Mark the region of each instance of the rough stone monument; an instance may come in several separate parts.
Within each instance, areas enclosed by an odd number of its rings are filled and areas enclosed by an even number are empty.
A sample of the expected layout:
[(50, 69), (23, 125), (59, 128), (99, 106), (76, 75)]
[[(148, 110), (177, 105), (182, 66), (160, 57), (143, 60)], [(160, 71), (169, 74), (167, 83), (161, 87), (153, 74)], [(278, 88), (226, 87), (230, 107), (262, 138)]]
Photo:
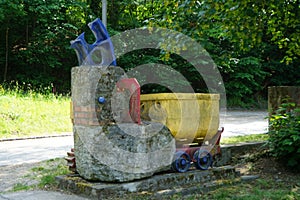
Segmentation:
[[(110, 65), (116, 65), (112, 44), (105, 28), (99, 18), (88, 25), (93, 32), (97, 40), (94, 44), (90, 45), (86, 43), (82, 34), (76, 40), (71, 41), (71, 45), (76, 51), (81, 66), (73, 68), (71, 73), (72, 79), (72, 95), (74, 144), (76, 163), (76, 168), (80, 176), (88, 180), (98, 181), (121, 182), (125, 182), (152, 176), (154, 173), (164, 171), (170, 167), (175, 150), (175, 141), (167, 127), (159, 123), (151, 122), (140, 122), (138, 110), (139, 106), (139, 101), (132, 101), (134, 94), (125, 87), (121, 87), (119, 83), (126, 79), (126, 73), (119, 67)], [(91, 58), (95, 56), (97, 47), (101, 50), (102, 59), (101, 63), (97, 63)], [(139, 91), (139, 86), (135, 85), (130, 85), (135, 87), (134, 90)]]

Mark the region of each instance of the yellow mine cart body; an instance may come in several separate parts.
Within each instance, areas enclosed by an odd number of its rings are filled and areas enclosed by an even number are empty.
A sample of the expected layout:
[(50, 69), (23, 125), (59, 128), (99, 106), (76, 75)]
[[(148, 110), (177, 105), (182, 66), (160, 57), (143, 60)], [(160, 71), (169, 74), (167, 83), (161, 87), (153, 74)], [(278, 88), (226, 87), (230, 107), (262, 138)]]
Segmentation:
[(141, 95), (141, 117), (143, 120), (147, 120), (159, 122), (167, 126), (177, 141), (200, 142), (210, 140), (217, 133), (219, 126), (219, 106), (220, 94), (191, 93), (159, 93), (157, 94), (147, 94)]

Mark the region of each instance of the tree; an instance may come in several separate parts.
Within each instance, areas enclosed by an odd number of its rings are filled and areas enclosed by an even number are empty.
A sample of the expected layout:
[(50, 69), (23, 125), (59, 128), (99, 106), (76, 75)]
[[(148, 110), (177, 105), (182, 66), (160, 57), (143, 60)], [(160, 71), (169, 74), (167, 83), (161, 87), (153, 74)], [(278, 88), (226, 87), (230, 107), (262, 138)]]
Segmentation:
[[(146, 26), (152, 27), (154, 26), (163, 27), (177, 31), (191, 37), (199, 43), (208, 51), (215, 62), (224, 79), (228, 97), (237, 102), (251, 103), (254, 97), (259, 97), (266, 93), (266, 88), (270, 85), (300, 85), (299, 35), (299, 0), (279, 0), (261, 1), (249, 0), (237, 1), (205, 0), (201, 1), (189, 0), (134, 0), (113, 0), (107, 2), (107, 27), (111, 36), (120, 31)], [(45, 1), (35, 0), (1, 0), (0, 5), (0, 52), (1, 80), (16, 80), (37, 85), (53, 83), (58, 86), (69, 89), (70, 77), (70, 68), (78, 64), (74, 51), (69, 48), (69, 41), (74, 39), (82, 32), (86, 31), (86, 39), (91, 44), (94, 40), (94, 36), (86, 25), (97, 17), (101, 17), (102, 0), (49, 0)], [(196, 91), (205, 91), (205, 85), (187, 62), (175, 54), (171, 54), (165, 49), (158, 51), (147, 49), (127, 54), (118, 63), (126, 68), (140, 64), (152, 62), (167, 64), (186, 76)], [(183, 44), (182, 49), (187, 48)]]
[(283, 84), (287, 85), (294, 84), (300, 84), (299, 51), (299, 9), (299, 1), (294, 0), (286, 1), (275, 0), (269, 1), (258, 1), (250, 0), (236, 1), (232, 0), (226, 1), (213, 0), (197, 1), (190, 0), (180, 1), (166, 1), (160, 0), (160, 7), (155, 14), (155, 18), (149, 19), (148, 26), (158, 26), (173, 29), (185, 34), (196, 40), (208, 51), (215, 61), (219, 68), (222, 74), (224, 79), (228, 97), (239, 104), (243, 102), (251, 100), (256, 96), (261, 95), (265, 92), (268, 85), (272, 85)]
[(5, 33), (5, 42), (4, 40), (5, 46), (5, 56), (4, 67), (3, 78), (4, 82), (7, 78), (7, 76), (9, 65), (9, 50), (11, 46), (12, 41), (16, 39), (17, 39), (18, 35), (13, 35), (16, 37), (14, 38), (10, 38), (10, 30), (14, 31), (16, 27), (15, 22), (16, 24), (15, 18), (24, 16), (24, 12), (23, 7), (18, 1), (14, 0), (13, 1), (9, 0), (4, 0), (0, 2), (0, 21), (2, 25), (0, 29), (0, 31)]
[(209, 3), (210, 9), (213, 15), (217, 15), (222, 17), (222, 25), (223, 29), (231, 39), (233, 41), (235, 41), (242, 50), (247, 50), (262, 43), (266, 37), (270, 43), (277, 45), (279, 49), (282, 49), (284, 55), (283, 59), (287, 64), (299, 59), (300, 55), (300, 42), (299, 38), (300, 32), (299, 26), (300, 22), (300, 4), (299, 0), (261, 0), (263, 1), (248, 0), (238, 1), (231, 0), (222, 2), (220, 1), (208, 1)]
[[(52, 83), (57, 86), (69, 88), (70, 81), (65, 82), (65, 77), (70, 77), (69, 72), (71, 67), (76, 65), (76, 57), (72, 49), (69, 48), (70, 40), (75, 39), (81, 31), (80, 28), (86, 26), (85, 15), (85, 4), (71, 0), (51, 0), (47, 1), (33, 0), (13, 1), (1, 2), (0, 16), (4, 16), (0, 20), (6, 27), (1, 26), (1, 34), (3, 34), (3, 29), (9, 28), (10, 32), (10, 38), (7, 50), (9, 52), (11, 61), (9, 70), (4, 69), (4, 74), (9, 74), (9, 79), (17, 80), (21, 82), (29, 83), (34, 86), (38, 87)], [(1, 41), (2, 45), (5, 41)], [(0, 59), (1, 65), (3, 63)]]

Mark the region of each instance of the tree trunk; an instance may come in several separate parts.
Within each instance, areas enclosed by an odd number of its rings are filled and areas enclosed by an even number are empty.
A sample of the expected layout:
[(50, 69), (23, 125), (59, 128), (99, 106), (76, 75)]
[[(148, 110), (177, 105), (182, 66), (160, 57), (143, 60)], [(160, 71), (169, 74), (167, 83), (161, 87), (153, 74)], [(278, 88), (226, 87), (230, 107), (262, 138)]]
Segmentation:
[(111, 0), (110, 3), (111, 6), (109, 10), (107, 11), (110, 13), (108, 13), (110, 24), (113, 29), (118, 29), (119, 15), (120, 9), (121, 11), (119, 3), (114, 0)]
[(7, 27), (6, 30), (6, 40), (5, 38), (6, 43), (6, 47), (5, 58), (5, 63), (4, 74), (3, 78), (5, 82), (7, 78), (8, 66), (8, 60), (9, 46), (8, 44), (9, 40), (8, 42), (9, 27)]
[(26, 21), (26, 43), (25, 41), (27, 47), (29, 40), (29, 29), (28, 18)]

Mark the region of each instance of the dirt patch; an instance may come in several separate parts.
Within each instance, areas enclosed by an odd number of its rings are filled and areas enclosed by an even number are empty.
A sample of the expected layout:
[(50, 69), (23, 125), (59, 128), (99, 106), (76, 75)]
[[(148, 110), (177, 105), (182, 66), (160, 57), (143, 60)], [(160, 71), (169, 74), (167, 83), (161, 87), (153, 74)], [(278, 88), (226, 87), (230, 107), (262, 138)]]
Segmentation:
[(276, 183), (282, 183), (282, 185), (296, 187), (300, 187), (300, 172), (292, 169), (289, 169), (283, 165), (285, 164), (279, 162), (275, 158), (270, 156), (267, 150), (263, 151), (263, 152), (244, 155), (234, 159), (233, 158), (236, 169), (240, 171), (242, 175), (259, 175), (259, 178)]

